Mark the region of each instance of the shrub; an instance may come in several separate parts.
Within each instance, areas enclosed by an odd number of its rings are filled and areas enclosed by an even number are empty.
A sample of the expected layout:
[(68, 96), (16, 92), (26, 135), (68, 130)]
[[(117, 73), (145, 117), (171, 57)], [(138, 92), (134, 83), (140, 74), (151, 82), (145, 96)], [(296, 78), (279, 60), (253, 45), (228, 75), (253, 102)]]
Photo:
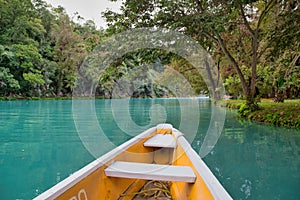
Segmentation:
[(237, 107), (239, 107), (238, 110), (239, 115), (243, 117), (246, 117), (252, 112), (250, 107), (244, 103), (241, 104)]

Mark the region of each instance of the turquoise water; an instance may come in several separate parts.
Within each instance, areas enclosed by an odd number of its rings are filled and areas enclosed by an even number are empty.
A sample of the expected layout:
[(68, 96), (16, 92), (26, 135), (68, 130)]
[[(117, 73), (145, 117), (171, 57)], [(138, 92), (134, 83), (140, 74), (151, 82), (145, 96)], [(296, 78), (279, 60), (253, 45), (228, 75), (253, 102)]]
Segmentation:
[[(188, 123), (199, 122), (197, 134), (189, 138), (193, 148), (199, 153), (209, 126), (213, 105), (207, 100), (197, 100), (197, 106), (200, 111), (200, 117), (196, 114), (195, 101), (183, 100), (183, 104), (175, 99), (135, 99), (128, 102), (121, 102), (113, 103), (113, 110), (111, 100), (79, 101), (72, 107), (72, 101), (18, 101), (0, 102), (0, 199), (31, 199), (93, 160), (95, 154), (101, 155), (137, 134), (131, 130), (132, 124), (144, 128), (148, 125), (165, 121), (179, 128), (182, 121)], [(237, 119), (235, 113), (227, 111), (224, 127), (217, 143), (204, 160), (216, 176), (234, 199), (300, 199), (300, 131), (254, 124)], [(104, 133), (103, 140), (97, 141), (98, 136), (92, 132), (100, 130), (99, 126)], [(97, 123), (90, 119), (97, 117)], [(183, 110), (187, 111), (189, 115), (184, 115)], [(81, 129), (86, 124), (87, 130)], [(95, 113), (91, 106), (95, 108)]]

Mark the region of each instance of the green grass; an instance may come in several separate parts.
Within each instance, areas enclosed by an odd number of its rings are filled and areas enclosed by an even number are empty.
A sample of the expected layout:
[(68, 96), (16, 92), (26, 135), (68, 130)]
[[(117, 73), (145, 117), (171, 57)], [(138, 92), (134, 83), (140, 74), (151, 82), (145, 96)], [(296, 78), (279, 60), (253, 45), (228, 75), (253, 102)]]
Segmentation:
[[(287, 100), (283, 103), (276, 103), (271, 100), (267, 99), (262, 99), (259, 104), (260, 110), (254, 111), (244, 112), (242, 113), (247, 113), (242, 117), (249, 119), (253, 121), (271, 125), (287, 127), (292, 128), (300, 128), (300, 100)], [(221, 105), (233, 109), (239, 110), (244, 103), (245, 105), (245, 101), (241, 100), (230, 100), (225, 102), (221, 102)]]

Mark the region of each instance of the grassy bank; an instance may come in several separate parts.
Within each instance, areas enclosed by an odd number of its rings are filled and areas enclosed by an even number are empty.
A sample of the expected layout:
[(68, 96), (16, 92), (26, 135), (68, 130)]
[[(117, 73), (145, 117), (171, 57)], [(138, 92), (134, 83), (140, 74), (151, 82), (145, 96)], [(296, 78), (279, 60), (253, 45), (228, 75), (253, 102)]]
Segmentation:
[(221, 106), (225, 106), (231, 109), (236, 109), (241, 116), (250, 120), (257, 122), (271, 125), (287, 127), (292, 128), (300, 128), (300, 100), (287, 100), (283, 103), (274, 103), (272, 100), (264, 99), (259, 102), (260, 110), (255, 111), (251, 112), (251, 111), (245, 109), (245, 101), (239, 100), (230, 100), (221, 102)]

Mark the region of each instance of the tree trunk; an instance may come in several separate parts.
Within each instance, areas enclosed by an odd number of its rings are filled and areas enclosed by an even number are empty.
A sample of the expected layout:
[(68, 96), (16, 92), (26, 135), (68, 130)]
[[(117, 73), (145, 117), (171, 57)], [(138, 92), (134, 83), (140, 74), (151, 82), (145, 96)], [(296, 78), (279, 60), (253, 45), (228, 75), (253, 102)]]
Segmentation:
[(207, 60), (205, 60), (205, 65), (208, 77), (210, 84), (211, 84), (209, 88), (211, 88), (210, 94), (211, 94), (213, 99), (215, 100), (219, 100), (221, 99), (221, 95), (219, 91), (217, 90), (218, 80), (214, 80), (213, 75), (211, 71), (211, 67), (212, 68)]
[(257, 97), (258, 95), (256, 83), (257, 77), (257, 72), (258, 54), (257, 52), (258, 48), (258, 28), (254, 33), (252, 37), (252, 53), (251, 72), (251, 76), (250, 83), (248, 91), (246, 98), (246, 103), (250, 110), (258, 110), (259, 108), (258, 104), (257, 103)]
[(62, 94), (61, 93), (62, 87), (63, 75), (61, 71), (58, 76), (57, 89), (56, 94), (57, 96), (61, 96)]

